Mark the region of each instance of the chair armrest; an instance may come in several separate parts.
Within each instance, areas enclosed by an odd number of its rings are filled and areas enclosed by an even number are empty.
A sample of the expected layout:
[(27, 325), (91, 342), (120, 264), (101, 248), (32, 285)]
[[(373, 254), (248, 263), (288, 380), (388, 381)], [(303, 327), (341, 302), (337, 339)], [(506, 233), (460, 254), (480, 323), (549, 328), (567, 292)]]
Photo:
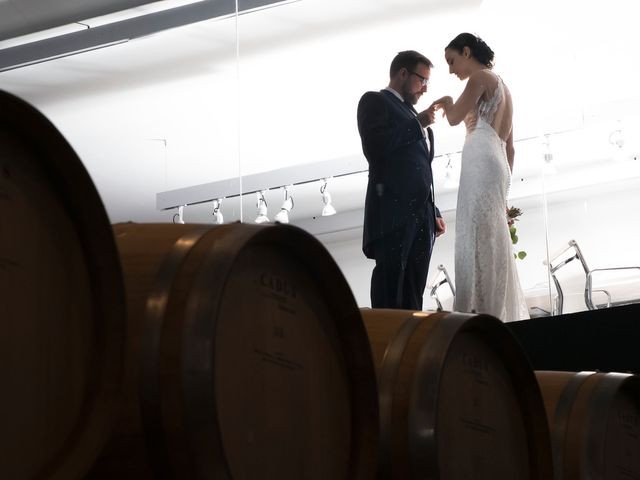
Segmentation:
[(630, 270), (635, 269), (640, 270), (640, 266), (630, 266), (626, 267), (618, 267), (600, 268), (591, 270), (588, 274), (589, 277), (593, 272), (600, 271), (622, 270)]
[[(634, 270), (640, 270), (640, 266), (631, 266), (627, 267), (615, 267), (594, 269), (589, 271), (586, 276), (585, 291), (585, 302), (587, 306), (591, 311), (597, 309), (593, 302), (592, 295), (594, 291), (592, 283), (592, 273), (600, 271), (611, 271)], [(608, 305), (612, 305), (611, 299), (611, 295), (605, 290), (594, 290), (597, 291), (603, 291), (607, 294), (608, 298)]]

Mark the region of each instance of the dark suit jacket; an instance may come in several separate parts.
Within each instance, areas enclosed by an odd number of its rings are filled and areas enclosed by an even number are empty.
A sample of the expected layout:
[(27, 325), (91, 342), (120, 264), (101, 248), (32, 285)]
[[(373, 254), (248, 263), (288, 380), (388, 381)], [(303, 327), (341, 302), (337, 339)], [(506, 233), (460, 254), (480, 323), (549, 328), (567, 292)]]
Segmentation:
[[(369, 177), (365, 203), (363, 251), (367, 257), (374, 258), (370, 247), (372, 242), (404, 225), (409, 219), (413, 221), (426, 217), (428, 201), (433, 203), (433, 182), (431, 164), (433, 157), (433, 134), (430, 128), (426, 128), (431, 147), (429, 150), (424, 138), (422, 128), (412, 112), (412, 108), (404, 103), (388, 90), (377, 92), (368, 92), (363, 95), (358, 105), (357, 120), (363, 151), (369, 165)], [(426, 222), (427, 226), (432, 228), (433, 222)]]

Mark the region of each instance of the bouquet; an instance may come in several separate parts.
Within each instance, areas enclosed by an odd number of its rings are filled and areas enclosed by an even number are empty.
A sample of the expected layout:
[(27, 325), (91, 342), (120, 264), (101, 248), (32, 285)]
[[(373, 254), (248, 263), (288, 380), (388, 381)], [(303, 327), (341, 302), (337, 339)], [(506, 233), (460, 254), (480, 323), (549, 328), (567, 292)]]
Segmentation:
[[(511, 206), (513, 207), (508, 207), (506, 212), (509, 229), (510, 234), (513, 245), (517, 244), (519, 239), (517, 235), (517, 230), (515, 226), (515, 222), (519, 220), (519, 218), (523, 213), (521, 209)], [(514, 258), (523, 259), (527, 256), (526, 252), (521, 250), (514, 254)]]

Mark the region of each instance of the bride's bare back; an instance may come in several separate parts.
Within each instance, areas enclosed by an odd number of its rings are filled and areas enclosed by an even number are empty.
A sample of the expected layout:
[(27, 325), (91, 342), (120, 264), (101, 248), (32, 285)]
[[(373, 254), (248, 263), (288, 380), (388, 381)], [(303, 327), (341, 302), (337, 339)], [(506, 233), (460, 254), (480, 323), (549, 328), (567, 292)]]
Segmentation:
[(463, 119), (468, 132), (474, 131), (476, 125), (478, 116), (490, 125), (501, 139), (505, 142), (507, 142), (512, 131), (513, 104), (510, 92), (499, 76), (489, 70), (484, 70), (474, 73), (474, 81), (478, 81), (484, 86), (483, 93), (478, 100), (477, 108), (472, 108)]

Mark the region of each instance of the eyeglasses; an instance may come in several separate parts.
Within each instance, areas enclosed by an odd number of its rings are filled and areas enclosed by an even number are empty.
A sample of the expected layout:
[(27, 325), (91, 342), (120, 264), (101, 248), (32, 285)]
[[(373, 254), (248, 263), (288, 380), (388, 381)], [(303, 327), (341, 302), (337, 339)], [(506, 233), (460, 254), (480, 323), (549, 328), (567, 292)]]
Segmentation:
[(427, 87), (430, 83), (430, 80), (427, 78), (413, 71), (409, 71), (409, 73), (415, 75), (421, 79), (421, 82), (423, 87)]

